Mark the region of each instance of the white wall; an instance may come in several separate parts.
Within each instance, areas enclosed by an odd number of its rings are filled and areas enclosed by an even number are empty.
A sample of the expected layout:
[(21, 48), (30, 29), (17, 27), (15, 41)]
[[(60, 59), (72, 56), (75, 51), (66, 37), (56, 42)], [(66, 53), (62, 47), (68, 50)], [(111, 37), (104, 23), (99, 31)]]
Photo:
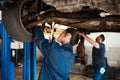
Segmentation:
[[(120, 57), (119, 59), (120, 55), (120, 33), (112, 33), (106, 32), (108, 33), (93, 33), (89, 35), (88, 36), (95, 40), (96, 37), (101, 34), (104, 34), (106, 39), (105, 40), (104, 42), (106, 46), (106, 55), (104, 56), (106, 56), (108, 60), (108, 64), (111, 66), (113, 66), (120, 67)], [(92, 50), (92, 45), (85, 41), (86, 51), (87, 56), (88, 54), (88, 64), (91, 64), (92, 58), (91, 60)]]
[[(106, 47), (120, 47), (120, 33), (116, 33), (109, 32), (105, 33), (92, 33), (89, 35), (88, 36), (95, 40), (95, 39), (98, 35), (103, 34), (105, 35), (105, 39), (104, 44), (105, 42)], [(86, 46), (90, 46), (90, 44), (86, 42)]]
[[(95, 40), (98, 35), (103, 34), (104, 34), (106, 39), (105, 39), (104, 43), (106, 47), (106, 55), (104, 56), (106, 56), (108, 60), (108, 64), (111, 66), (120, 67), (120, 57), (119, 59), (120, 55), (120, 33), (112, 33), (108, 32), (106, 33), (92, 33), (89, 35), (88, 36), (94, 40)], [(86, 46), (85, 50), (87, 55), (88, 55), (88, 59), (87, 64), (91, 64), (92, 60), (92, 55), (91, 57), (92, 53), (92, 45), (90, 44), (86, 41), (85, 42), (85, 48)], [(41, 53), (39, 51), (38, 56), (40, 57), (37, 57), (37, 59), (41, 59), (42, 58), (38, 58), (41, 57)], [(74, 53), (76, 53), (76, 46), (74, 46), (73, 51), (74, 49)], [(46, 35), (46, 39), (47, 38), (51, 35)], [(57, 34), (56, 39), (58, 36)]]
[(0, 20), (2, 20), (2, 11), (0, 11)]

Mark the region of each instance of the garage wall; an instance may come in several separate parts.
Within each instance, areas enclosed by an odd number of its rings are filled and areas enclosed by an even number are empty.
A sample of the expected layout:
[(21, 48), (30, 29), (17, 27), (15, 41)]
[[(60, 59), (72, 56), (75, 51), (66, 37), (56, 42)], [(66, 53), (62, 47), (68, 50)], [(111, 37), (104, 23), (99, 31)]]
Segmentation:
[[(89, 35), (88, 36), (95, 40), (96, 37), (101, 34), (104, 34), (106, 39), (104, 43), (105, 43), (106, 47), (106, 55), (104, 56), (106, 56), (108, 60), (108, 64), (111, 66), (120, 67), (120, 57), (119, 59), (120, 55), (120, 33), (93, 33)], [(92, 56), (91, 58), (92, 52), (92, 45), (90, 44), (86, 41), (85, 40), (85, 44), (86, 48), (85, 51), (88, 56), (87, 60), (87, 64), (91, 64), (92, 60)], [(41, 61), (42, 60), (42, 56), (41, 52), (37, 49), (37, 61)], [(76, 46), (74, 46), (73, 51), (74, 49), (74, 53), (76, 53)], [(12, 45), (11, 47), (12, 49), (15, 45), (15, 48), (16, 46), (17, 45), (19, 44), (13, 45), (11, 44)], [(45, 37), (47, 38), (50, 36), (48, 35)], [(20, 44), (24, 45), (22, 43), (18, 43)], [(56, 37), (57, 39), (58, 34)], [(20, 46), (21, 45), (18, 46), (19, 48)], [(15, 41), (14, 43), (16, 43)]]
[[(88, 36), (95, 40), (96, 37), (101, 34), (104, 34), (106, 39), (105, 38), (105, 42), (104, 42), (106, 46), (106, 55), (104, 56), (106, 56), (108, 60), (108, 64), (111, 66), (120, 67), (120, 57), (119, 59), (120, 55), (120, 33), (93, 33), (89, 35)], [(87, 64), (91, 64), (92, 58), (91, 60), (92, 50), (92, 45), (85, 41), (86, 51), (86, 53), (88, 56)], [(74, 52), (76, 48), (74, 46)]]
[[(101, 34), (104, 34), (106, 39), (105, 39), (104, 43), (106, 47), (106, 55), (104, 56), (106, 56), (108, 60), (108, 64), (111, 66), (120, 67), (120, 57), (119, 59), (120, 55), (120, 33), (112, 33), (106, 32), (108, 33), (92, 33), (89, 35), (88, 36), (95, 40), (96, 37)], [(86, 48), (85, 51), (88, 56), (87, 63), (87, 64), (91, 64), (92, 60), (92, 56), (91, 58), (92, 52), (92, 45), (90, 44), (86, 41), (85, 40), (85, 44)], [(41, 58), (41, 54), (38, 50), (37, 56), (38, 54), (37, 59), (37, 60), (41, 59), (39, 60), (43, 59)], [(76, 53), (76, 46), (74, 46), (73, 51), (74, 49), (74, 53)], [(47, 39), (49, 36), (49, 35), (45, 35)], [(58, 36), (59, 35), (56, 35), (56, 39)]]

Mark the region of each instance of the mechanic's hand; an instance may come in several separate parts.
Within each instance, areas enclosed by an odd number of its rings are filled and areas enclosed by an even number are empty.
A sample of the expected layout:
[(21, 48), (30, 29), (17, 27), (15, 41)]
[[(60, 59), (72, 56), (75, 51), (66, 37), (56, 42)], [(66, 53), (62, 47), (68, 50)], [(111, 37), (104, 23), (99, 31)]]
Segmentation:
[(78, 33), (80, 34), (78, 35), (85, 36), (85, 33), (81, 32), (82, 33)]

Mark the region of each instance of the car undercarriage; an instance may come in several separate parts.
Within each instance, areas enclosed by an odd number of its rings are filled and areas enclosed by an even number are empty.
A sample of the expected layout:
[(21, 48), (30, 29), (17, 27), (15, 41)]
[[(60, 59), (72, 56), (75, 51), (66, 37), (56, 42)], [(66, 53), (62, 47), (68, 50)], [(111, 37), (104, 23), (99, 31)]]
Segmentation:
[(5, 0), (5, 2), (3, 6), (3, 22), (10, 36), (11, 36), (17, 40), (20, 41), (31, 41), (31, 36), (32, 36), (31, 32), (32, 30), (33, 29), (29, 28), (29, 24), (30, 24), (37, 21), (44, 24), (45, 23), (50, 23), (54, 22), (58, 24), (69, 26), (75, 28), (76, 28), (80, 31), (87, 33), (98, 32), (120, 32), (120, 0)]

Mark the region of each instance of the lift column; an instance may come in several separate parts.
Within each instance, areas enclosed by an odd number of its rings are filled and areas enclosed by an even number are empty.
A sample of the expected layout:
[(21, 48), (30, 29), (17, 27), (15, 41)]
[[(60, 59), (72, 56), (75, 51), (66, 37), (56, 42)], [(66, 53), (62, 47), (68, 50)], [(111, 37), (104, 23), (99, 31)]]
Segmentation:
[(1, 36), (2, 41), (1, 52), (1, 80), (14, 80), (14, 64), (11, 60), (11, 45), (10, 45), (13, 40), (10, 36), (9, 38), (8, 35), (6, 31), (2, 22), (0, 20), (0, 24)]
[(36, 44), (32, 42), (24, 42), (24, 51), (23, 64), (23, 70), (22, 77), (23, 75), (23, 80), (36, 80), (36, 76), (37, 78), (36, 73)]

